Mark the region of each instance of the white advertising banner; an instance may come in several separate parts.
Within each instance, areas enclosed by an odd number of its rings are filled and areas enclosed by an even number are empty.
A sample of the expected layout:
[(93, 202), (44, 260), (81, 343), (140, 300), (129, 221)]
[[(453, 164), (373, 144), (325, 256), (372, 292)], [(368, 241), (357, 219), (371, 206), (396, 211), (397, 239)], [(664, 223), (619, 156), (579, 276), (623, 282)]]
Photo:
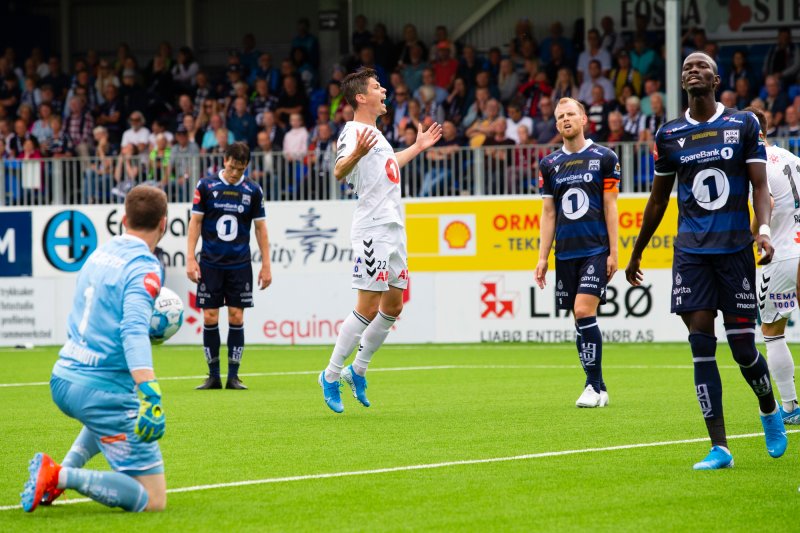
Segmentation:
[(60, 320), (59, 284), (57, 280), (28, 278), (0, 278), (0, 346), (9, 346), (33, 344), (41, 344), (45, 345), (60, 343), (64, 339), (65, 321)]

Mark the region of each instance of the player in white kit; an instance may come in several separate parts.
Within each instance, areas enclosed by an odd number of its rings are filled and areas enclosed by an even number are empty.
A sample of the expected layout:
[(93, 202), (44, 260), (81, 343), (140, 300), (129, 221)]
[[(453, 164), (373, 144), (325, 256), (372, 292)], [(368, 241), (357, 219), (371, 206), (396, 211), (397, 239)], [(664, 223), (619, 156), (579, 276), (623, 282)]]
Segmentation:
[[(758, 303), (770, 372), (781, 396), (781, 413), (785, 424), (800, 424), (800, 417), (794, 380), (794, 363), (784, 335), (787, 321), (797, 305), (798, 280), (800, 273), (800, 159), (789, 151), (767, 143), (767, 171), (768, 183), (773, 204), (772, 216), (770, 224), (771, 240), (775, 250), (772, 262), (762, 268), (758, 286)], [(766, 116), (757, 108), (746, 108), (758, 117), (762, 131), (767, 131)]]
[[(325, 402), (331, 410), (340, 414), (344, 410), (339, 390), (341, 378), (348, 384), (357, 400), (367, 408), (370, 404), (366, 396), (366, 371), (373, 354), (382, 345), (403, 307), (402, 293), (408, 284), (406, 240), (401, 203), (400, 168), (438, 141), (442, 135), (442, 126), (434, 123), (424, 131), (420, 128), (414, 145), (397, 154), (376, 126), (377, 118), (386, 113), (386, 89), (380, 86), (375, 70), (365, 68), (345, 76), (341, 84), (344, 97), (354, 110), (354, 120), (346, 123), (338, 140), (334, 174), (338, 180), (346, 179), (359, 197), (350, 233), (355, 258), (352, 275), (352, 288), (359, 290), (356, 306), (343, 322), (327, 368), (318, 376)], [(353, 363), (345, 368), (343, 364), (358, 345), (359, 349)]]

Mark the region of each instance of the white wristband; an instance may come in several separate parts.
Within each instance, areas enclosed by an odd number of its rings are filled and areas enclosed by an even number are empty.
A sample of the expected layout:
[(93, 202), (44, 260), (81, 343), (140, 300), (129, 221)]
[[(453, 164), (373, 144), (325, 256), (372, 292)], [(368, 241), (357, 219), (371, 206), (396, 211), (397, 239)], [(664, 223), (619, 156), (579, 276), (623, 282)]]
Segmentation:
[(759, 228), (759, 235), (764, 235), (768, 237), (769, 238), (771, 238), (771, 233), (770, 226), (766, 224), (762, 224)]

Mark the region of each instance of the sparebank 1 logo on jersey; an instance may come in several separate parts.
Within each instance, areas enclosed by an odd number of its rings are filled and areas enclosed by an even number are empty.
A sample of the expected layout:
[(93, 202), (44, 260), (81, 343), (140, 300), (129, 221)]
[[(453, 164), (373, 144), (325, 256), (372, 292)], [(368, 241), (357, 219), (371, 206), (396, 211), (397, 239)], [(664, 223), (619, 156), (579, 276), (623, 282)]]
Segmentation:
[(482, 304), (481, 315), (481, 319), (494, 318), (505, 318), (509, 319), (514, 318), (516, 310), (518, 306), (519, 293), (511, 292), (505, 292), (504, 285), (505, 280), (502, 276), (485, 278), (481, 283), (481, 293), (480, 300)]
[(67, 272), (75, 272), (79, 271), (90, 254), (96, 249), (98, 240), (96, 230), (90, 218), (80, 211), (68, 210), (55, 214), (46, 224), (43, 237), (43, 251), (48, 262), (56, 269)]

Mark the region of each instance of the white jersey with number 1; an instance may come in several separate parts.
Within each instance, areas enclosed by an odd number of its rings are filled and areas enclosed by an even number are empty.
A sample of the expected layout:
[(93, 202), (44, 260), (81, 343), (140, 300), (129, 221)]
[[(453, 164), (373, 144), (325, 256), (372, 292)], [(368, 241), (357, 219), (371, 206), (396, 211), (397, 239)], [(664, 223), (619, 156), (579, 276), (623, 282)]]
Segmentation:
[(775, 250), (773, 261), (780, 261), (800, 257), (800, 158), (788, 151), (776, 146), (767, 146), (767, 174), (770, 193), (774, 200), (774, 205), (770, 224), (771, 234), (771, 242)]
[(336, 161), (348, 156), (354, 151), (357, 141), (357, 133), (365, 129), (373, 130), (379, 140), (369, 153), (363, 157), (346, 177), (347, 182), (352, 185), (358, 197), (358, 201), (351, 228), (355, 230), (393, 223), (403, 226), (400, 183), (400, 170), (393, 148), (377, 128), (359, 122), (351, 121), (346, 123), (338, 140)]

